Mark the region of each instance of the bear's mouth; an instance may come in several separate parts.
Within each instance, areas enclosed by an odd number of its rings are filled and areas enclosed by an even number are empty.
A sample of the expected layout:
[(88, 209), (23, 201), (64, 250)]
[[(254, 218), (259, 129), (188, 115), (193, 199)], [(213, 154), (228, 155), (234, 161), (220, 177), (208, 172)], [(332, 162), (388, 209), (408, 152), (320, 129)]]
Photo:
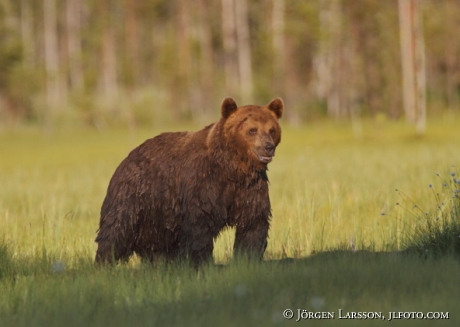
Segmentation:
[(263, 163), (269, 163), (273, 160), (273, 156), (262, 156), (258, 154), (254, 149), (253, 151), (256, 156), (257, 156), (259, 161)]
[(266, 157), (268, 156), (259, 156), (259, 160), (264, 163), (268, 163), (272, 161), (273, 157), (272, 156)]

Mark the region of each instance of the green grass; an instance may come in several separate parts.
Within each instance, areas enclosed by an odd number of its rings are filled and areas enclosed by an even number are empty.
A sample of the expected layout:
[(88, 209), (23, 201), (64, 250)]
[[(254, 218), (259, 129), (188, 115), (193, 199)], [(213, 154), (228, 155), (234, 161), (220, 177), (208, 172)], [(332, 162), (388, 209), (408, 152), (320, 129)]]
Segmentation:
[(442, 186), (439, 193), (433, 189), (433, 185), (428, 186), (433, 190), (433, 195), (436, 205), (432, 211), (424, 211), (419, 208), (417, 204), (412, 204), (412, 209), (404, 208), (415, 217), (419, 217), (414, 233), (407, 238), (405, 251), (410, 251), (418, 253), (423, 256), (436, 258), (447, 254), (460, 258), (460, 181), (458, 178), (458, 171), (452, 171), (448, 180), (444, 179), (438, 174), (442, 182)]
[[(295, 325), (296, 316), (290, 321), (282, 317), (283, 309), (335, 312), (335, 320), (301, 321), (296, 324), (340, 325), (459, 325), (460, 317), (457, 311), (460, 288), (459, 261), (451, 255), (424, 258), (416, 254), (401, 255), (394, 252), (407, 248), (407, 240), (420, 233), (424, 217), (395, 205), (401, 198), (396, 188), (425, 211), (436, 210), (437, 203), (449, 198), (451, 192), (441, 192), (436, 198), (430, 185), (443, 187), (435, 172), (447, 177), (460, 161), (460, 117), (450, 116), (429, 121), (427, 136), (416, 137), (413, 128), (401, 122), (364, 121), (362, 137), (356, 138), (350, 125), (343, 123), (319, 122), (296, 128), (284, 126), (283, 138), (269, 172), (273, 218), (265, 262), (260, 264), (232, 260), (233, 230), (225, 231), (215, 244), (215, 262), (226, 266), (205, 266), (197, 272), (182, 264), (152, 268), (134, 259), (128, 264), (104, 269), (94, 268), (95, 239), (100, 207), (110, 178), (116, 167), (133, 147), (163, 130), (112, 130), (101, 133), (94, 130), (73, 129), (45, 134), (32, 128), (0, 131), (0, 326), (250, 326)], [(346, 311), (378, 311), (388, 317), (388, 311), (450, 312), (449, 320), (403, 320), (388, 322), (337, 319), (338, 309)], [(189, 126), (175, 126), (164, 130), (197, 129)]]

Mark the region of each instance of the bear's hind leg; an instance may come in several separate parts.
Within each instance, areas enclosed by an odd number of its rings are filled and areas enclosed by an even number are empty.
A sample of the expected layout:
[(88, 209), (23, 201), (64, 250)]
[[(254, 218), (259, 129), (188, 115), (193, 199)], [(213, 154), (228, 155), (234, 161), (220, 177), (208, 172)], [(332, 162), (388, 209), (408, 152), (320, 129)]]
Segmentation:
[(130, 256), (132, 255), (133, 251), (129, 249), (117, 247), (115, 244), (107, 241), (98, 241), (98, 248), (96, 253), (95, 262), (98, 264), (114, 264), (120, 261), (127, 262)]

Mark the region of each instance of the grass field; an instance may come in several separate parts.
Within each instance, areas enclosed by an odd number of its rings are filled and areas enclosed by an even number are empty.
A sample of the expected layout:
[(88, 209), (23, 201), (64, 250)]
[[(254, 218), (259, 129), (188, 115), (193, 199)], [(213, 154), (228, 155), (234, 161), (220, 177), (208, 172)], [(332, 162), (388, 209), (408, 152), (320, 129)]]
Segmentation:
[[(415, 204), (423, 211), (434, 212), (438, 201), (451, 196), (442, 185), (451, 172), (458, 172), (460, 160), (460, 117), (451, 115), (429, 120), (427, 136), (416, 136), (413, 127), (402, 122), (364, 121), (359, 138), (348, 123), (317, 122), (300, 127), (283, 126), (283, 138), (273, 162), (269, 165), (270, 193), (273, 211), (272, 225), (264, 263), (249, 263), (232, 259), (233, 230), (228, 230), (217, 240), (214, 255), (215, 262), (223, 265), (204, 267), (197, 272), (186, 265), (161, 266), (155, 269), (134, 259), (129, 264), (105, 269), (95, 269), (93, 262), (100, 207), (110, 178), (119, 162), (138, 144), (164, 130), (196, 129), (200, 127), (178, 126), (153, 130), (111, 130), (100, 132), (89, 129), (62, 130), (47, 134), (32, 128), (0, 131), (0, 326), (267, 326), (271, 325), (370, 326), (376, 325), (439, 326), (459, 324), (460, 261), (448, 256), (437, 259), (393, 253), (403, 248), (422, 218)], [(449, 312), (449, 319), (401, 319), (392, 321), (339, 319), (339, 308), (344, 316), (349, 312), (381, 312), (385, 319), (389, 319), (389, 312)], [(297, 319), (298, 309), (336, 314), (332, 320)], [(294, 310), (294, 317), (290, 320), (283, 318), (282, 313), (287, 308)]]

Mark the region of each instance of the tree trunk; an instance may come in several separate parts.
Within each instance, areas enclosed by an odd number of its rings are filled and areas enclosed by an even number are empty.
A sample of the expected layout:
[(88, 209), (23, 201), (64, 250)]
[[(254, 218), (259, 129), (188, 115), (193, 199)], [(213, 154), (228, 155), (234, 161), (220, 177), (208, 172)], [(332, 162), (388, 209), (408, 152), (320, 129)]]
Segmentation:
[[(191, 103), (192, 94), (191, 93), (191, 78), (192, 60), (191, 56), (190, 27), (190, 9), (188, 0), (178, 0), (177, 17), (177, 47), (178, 51), (177, 64), (177, 70), (175, 73), (174, 84), (171, 88), (171, 96), (173, 102), (181, 114), (191, 114), (195, 117), (195, 109)], [(177, 92), (182, 95), (177, 99)]]
[(235, 4), (237, 41), (238, 61), (238, 66), (240, 81), (240, 90), (241, 102), (247, 104), (253, 102), (253, 87), (252, 64), (252, 60), (250, 43), (249, 26), (248, 7), (247, 0), (236, 0)]
[(213, 50), (209, 20), (211, 16), (209, 12), (209, 0), (198, 0), (198, 25), (199, 33), (200, 55), (200, 88), (201, 100), (202, 114), (206, 115), (211, 108), (212, 98), (214, 94), (213, 89), (214, 80), (213, 61)]
[(326, 102), (327, 113), (330, 117), (337, 118), (342, 118), (346, 116), (346, 108), (342, 91), (343, 63), (343, 50), (341, 44), (342, 17), (340, 0), (323, 0), (321, 4), (320, 15), (320, 41), (319, 50), (313, 61), (315, 73), (316, 81), (314, 85), (314, 90), (318, 98)]
[(286, 56), (285, 34), (285, 0), (273, 0), (272, 15), (272, 39), (273, 63), (273, 88), (277, 96), (285, 97), (285, 78), (286, 66), (285, 60)]
[(237, 45), (236, 36), (235, 7), (234, 0), (222, 0), (222, 33), (223, 37), (224, 59), (224, 63), (226, 86), (227, 96), (235, 96), (239, 82), (238, 65), (237, 67), (236, 47)]
[(139, 53), (137, 29), (136, 8), (136, 0), (125, 0), (126, 15), (125, 26), (125, 32), (126, 46), (127, 56), (129, 60), (129, 66), (131, 69), (130, 74), (132, 87), (138, 85), (139, 81), (139, 75), (140, 71), (139, 68), (140, 64), (139, 57), (138, 53)]
[(425, 54), (422, 25), (420, 2), (417, 0), (399, 0), (400, 35), (401, 47), (401, 54), (403, 82), (403, 93), (404, 109), (407, 119), (412, 123), (416, 124), (417, 133), (422, 134), (426, 131), (426, 103), (425, 86), (426, 82), (425, 73)]
[(82, 62), (81, 32), (81, 0), (67, 0), (66, 5), (67, 40), (68, 61), (69, 67), (71, 88), (78, 91), (83, 89), (84, 85)]
[(36, 64), (35, 59), (35, 41), (34, 32), (33, 15), (31, 5), (29, 0), (21, 0), (21, 33), (23, 56), (23, 63), (25, 67), (35, 67)]
[(99, 0), (99, 14), (102, 19), (103, 28), (102, 26), (101, 53), (101, 66), (100, 85), (104, 96), (107, 103), (111, 105), (117, 103), (113, 101), (118, 95), (118, 85), (117, 62), (113, 28), (110, 1), (108, 0)]
[(46, 82), (46, 98), (48, 113), (46, 119), (50, 119), (50, 114), (57, 109), (60, 101), (59, 78), (58, 79), (59, 69), (59, 59), (57, 29), (57, 21), (56, 0), (44, 0), (43, 4), (44, 18), (44, 44), (45, 60)]
[(443, 13), (445, 13), (446, 19), (445, 25), (448, 30), (447, 36), (444, 36), (446, 50), (445, 51), (446, 73), (446, 102), (449, 110), (458, 110), (460, 105), (459, 93), (460, 79), (460, 43), (458, 37), (458, 33), (460, 30), (460, 8), (459, 4), (456, 0), (444, 1), (444, 8)]

